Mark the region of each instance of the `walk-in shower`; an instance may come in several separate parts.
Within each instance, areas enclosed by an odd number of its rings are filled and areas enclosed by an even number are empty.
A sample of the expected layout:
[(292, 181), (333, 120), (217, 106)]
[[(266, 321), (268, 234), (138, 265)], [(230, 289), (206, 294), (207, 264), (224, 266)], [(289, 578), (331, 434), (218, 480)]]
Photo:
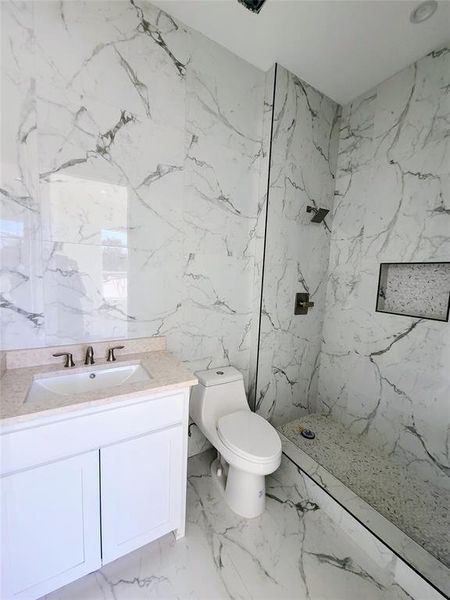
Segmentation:
[[(278, 65), (265, 101), (271, 109), (270, 159), (262, 272), (260, 325), (254, 401), (256, 410), (280, 429), (284, 452), (347, 511), (439, 590), (450, 593), (450, 461), (448, 441), (450, 433), (449, 301), (450, 289), (450, 200), (445, 183), (450, 177), (449, 138), (435, 119), (450, 119), (444, 100), (450, 88), (450, 48), (433, 52), (348, 105), (340, 106)], [(291, 310), (299, 297), (307, 298), (313, 310)], [(315, 432), (314, 440), (301, 435), (306, 429)]]

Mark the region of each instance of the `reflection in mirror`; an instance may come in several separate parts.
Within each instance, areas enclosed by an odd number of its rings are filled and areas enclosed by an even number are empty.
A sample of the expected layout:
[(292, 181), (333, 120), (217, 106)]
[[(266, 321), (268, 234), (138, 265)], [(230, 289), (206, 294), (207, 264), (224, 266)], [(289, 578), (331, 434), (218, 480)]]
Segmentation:
[(92, 340), (113, 337), (126, 337), (128, 333), (128, 187), (91, 179), (56, 173), (46, 178), (45, 188), (46, 198), (44, 205), (44, 233), (48, 255), (45, 276), (45, 301), (52, 326), (51, 336), (77, 341), (82, 331), (83, 339)]

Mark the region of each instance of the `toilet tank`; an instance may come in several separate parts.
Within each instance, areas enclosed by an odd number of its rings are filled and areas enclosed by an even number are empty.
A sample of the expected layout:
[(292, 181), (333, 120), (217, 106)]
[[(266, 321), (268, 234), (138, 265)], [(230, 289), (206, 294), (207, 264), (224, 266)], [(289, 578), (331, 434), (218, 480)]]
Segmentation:
[(234, 412), (238, 410), (250, 410), (247, 401), (242, 374), (238, 370), (233, 367), (223, 367), (208, 370), (198, 371), (195, 374), (199, 382), (191, 391), (189, 412), (192, 419), (201, 429), (203, 424), (210, 423), (215, 423), (223, 415)]

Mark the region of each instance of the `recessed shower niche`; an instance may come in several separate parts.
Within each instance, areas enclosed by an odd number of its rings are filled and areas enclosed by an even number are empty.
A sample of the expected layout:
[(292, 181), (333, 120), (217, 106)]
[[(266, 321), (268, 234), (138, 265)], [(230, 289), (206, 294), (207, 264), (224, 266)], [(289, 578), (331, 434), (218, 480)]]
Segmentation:
[(450, 305), (450, 262), (431, 262), (427, 263), (381, 263), (380, 267), (376, 311), (381, 312), (441, 321), (448, 321)]

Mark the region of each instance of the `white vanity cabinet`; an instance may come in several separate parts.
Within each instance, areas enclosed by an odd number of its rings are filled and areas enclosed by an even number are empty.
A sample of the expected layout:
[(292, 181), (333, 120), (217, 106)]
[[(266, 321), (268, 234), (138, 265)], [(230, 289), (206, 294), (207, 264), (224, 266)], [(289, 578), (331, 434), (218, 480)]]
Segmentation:
[(98, 452), (92, 451), (87, 453), (5, 476), (1, 481), (2, 539), (1, 565), (4, 590), (1, 599), (38, 597), (94, 570), (101, 566), (99, 527), (99, 469)]
[(1, 430), (1, 550), (2, 600), (38, 598), (171, 531), (179, 537), (184, 536), (186, 481), (188, 405), (189, 387), (174, 391), (149, 395), (143, 399), (113, 402), (96, 408), (75, 410), (50, 417), (36, 417), (19, 425)]
[(104, 563), (109, 562), (179, 527), (181, 498), (185, 483), (180, 476), (182, 469), (182, 444), (181, 427), (177, 426), (118, 443), (101, 449), (101, 503), (102, 525), (102, 555)]

